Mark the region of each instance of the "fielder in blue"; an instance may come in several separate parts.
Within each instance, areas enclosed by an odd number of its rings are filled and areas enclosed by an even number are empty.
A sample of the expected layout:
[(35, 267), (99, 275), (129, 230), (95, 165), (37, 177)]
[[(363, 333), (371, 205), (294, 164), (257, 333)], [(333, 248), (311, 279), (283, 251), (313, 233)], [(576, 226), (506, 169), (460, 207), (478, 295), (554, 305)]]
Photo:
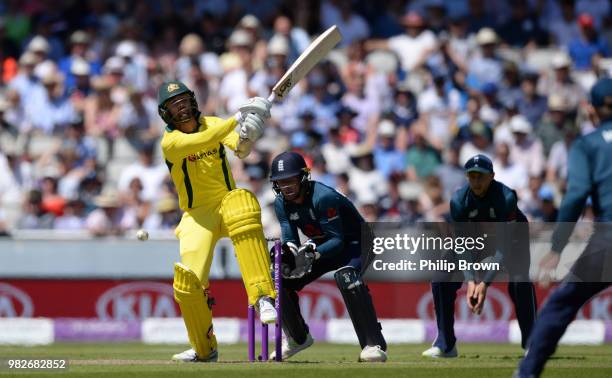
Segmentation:
[[(383, 362), (387, 360), (386, 345), (368, 288), (362, 279), (361, 236), (364, 220), (350, 200), (332, 188), (318, 182), (310, 180), (310, 174), (304, 159), (300, 154), (293, 152), (284, 152), (273, 159), (270, 178), (273, 188), (277, 195), (275, 202), (275, 212), (281, 227), (283, 248), (281, 272), (283, 277), (283, 289), (281, 295), (282, 306), (281, 311), (283, 330), (286, 336), (282, 348), (283, 360), (312, 345), (313, 341), (300, 310), (298, 292), (327, 272), (335, 271), (334, 278), (341, 293), (362, 349), (358, 360), (365, 362)], [(299, 229), (308, 239), (305, 243), (300, 243)]]
[[(547, 274), (556, 268), (560, 259), (560, 255), (568, 240), (589, 196), (591, 196), (597, 222), (612, 222), (612, 165), (610, 161), (612, 154), (612, 79), (606, 78), (597, 81), (591, 90), (591, 102), (599, 123), (597, 130), (576, 140), (570, 149), (568, 161), (568, 187), (561, 206), (557, 220), (557, 226), (553, 234), (551, 251), (545, 256), (540, 264), (540, 268)], [(528, 344), (528, 350), (515, 376), (522, 377), (539, 377), (548, 358), (553, 354), (560, 339), (582, 305), (595, 295), (608, 287), (611, 280), (605, 273), (607, 259), (612, 255), (612, 239), (603, 227), (596, 228), (581, 256), (575, 263), (566, 279), (550, 296), (540, 312)]]
[[(464, 166), (468, 183), (454, 193), (450, 203), (451, 216), (456, 231), (462, 228), (480, 229), (494, 224), (495, 237), (488, 258), (501, 264), (509, 275), (508, 292), (514, 304), (517, 319), (521, 330), (523, 348), (527, 342), (536, 314), (536, 300), (533, 285), (529, 280), (529, 240), (527, 219), (517, 205), (517, 196), (515, 191), (494, 179), (493, 164), (488, 157), (479, 154), (468, 160)], [(447, 275), (431, 283), (438, 333), (432, 347), (423, 352), (422, 356), (438, 358), (457, 357), (456, 338), (454, 331), (455, 296), (463, 284), (450, 279)], [(498, 272), (494, 271), (478, 272), (483, 274), (478, 276), (473, 272), (467, 270), (464, 274), (467, 285), (466, 299), (469, 308), (476, 314), (480, 314), (484, 305), (488, 287)]]

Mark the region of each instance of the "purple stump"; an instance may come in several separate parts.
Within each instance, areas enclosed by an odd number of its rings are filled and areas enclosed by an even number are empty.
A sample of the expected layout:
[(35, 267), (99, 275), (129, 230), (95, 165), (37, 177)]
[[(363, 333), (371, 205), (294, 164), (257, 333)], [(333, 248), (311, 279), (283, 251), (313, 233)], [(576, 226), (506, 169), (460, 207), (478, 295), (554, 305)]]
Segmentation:
[(266, 362), (269, 358), (268, 345), (268, 324), (263, 324), (262, 322), (261, 329), (261, 360)]
[(275, 305), (277, 316), (277, 321), (275, 325), (275, 359), (278, 363), (282, 361), (282, 327), (281, 304), (282, 279), (281, 274), (281, 253), (282, 253), (280, 240), (276, 240), (274, 247), (275, 251), (274, 256), (274, 274), (275, 290), (277, 294)]
[(255, 310), (253, 306), (249, 304), (248, 309), (248, 324), (247, 322), (248, 328), (248, 355), (249, 361), (255, 361)]

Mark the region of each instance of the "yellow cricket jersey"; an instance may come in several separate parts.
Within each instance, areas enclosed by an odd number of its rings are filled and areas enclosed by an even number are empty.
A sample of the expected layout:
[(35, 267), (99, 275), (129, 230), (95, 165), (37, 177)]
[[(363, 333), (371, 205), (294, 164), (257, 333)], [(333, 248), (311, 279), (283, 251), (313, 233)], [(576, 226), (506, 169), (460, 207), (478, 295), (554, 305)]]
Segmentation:
[(217, 117), (199, 116), (199, 126), (196, 132), (188, 134), (167, 126), (161, 141), (163, 154), (171, 176), (178, 193), (180, 208), (184, 211), (206, 205), (218, 204), (228, 191), (236, 188), (226, 156), (226, 147), (235, 152), (239, 136), (234, 130), (238, 122), (232, 117), (226, 120)]

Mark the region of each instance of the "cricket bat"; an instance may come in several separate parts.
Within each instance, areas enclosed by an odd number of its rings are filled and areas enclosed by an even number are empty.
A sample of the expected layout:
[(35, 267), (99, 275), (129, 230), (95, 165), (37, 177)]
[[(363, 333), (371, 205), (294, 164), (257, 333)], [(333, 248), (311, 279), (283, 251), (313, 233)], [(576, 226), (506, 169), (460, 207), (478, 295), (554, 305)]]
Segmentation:
[(324, 58), (340, 41), (342, 37), (337, 26), (333, 25), (315, 39), (301, 55), (295, 61), (281, 78), (274, 86), (268, 99), (272, 102), (276, 100), (282, 100), (298, 82), (308, 74), (314, 66)]

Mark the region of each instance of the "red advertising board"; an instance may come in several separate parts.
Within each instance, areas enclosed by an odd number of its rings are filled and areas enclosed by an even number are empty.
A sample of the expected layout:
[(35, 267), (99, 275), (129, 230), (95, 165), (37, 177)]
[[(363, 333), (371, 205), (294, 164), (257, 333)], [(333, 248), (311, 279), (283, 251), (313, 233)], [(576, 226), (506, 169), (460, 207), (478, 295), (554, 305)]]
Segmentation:
[[(179, 310), (173, 299), (172, 282), (161, 280), (146, 281), (134, 280), (51, 280), (16, 279), (0, 281), (0, 317), (46, 317), (55, 318), (68, 317), (131, 320), (153, 317), (174, 317), (179, 315)], [(408, 318), (433, 319), (433, 307), (429, 283), (393, 283), (374, 282), (369, 284), (379, 318)], [(306, 319), (326, 319), (347, 316), (341, 296), (333, 281), (318, 281), (307, 286), (299, 295), (302, 311)], [(513, 306), (504, 284), (494, 284), (488, 291), (487, 304), (479, 318), (469, 313), (464, 299), (465, 291), (460, 289), (456, 303), (456, 317), (461, 320), (506, 320), (514, 318)], [(211, 291), (216, 303), (213, 309), (214, 317), (246, 317), (246, 297), (242, 282), (237, 280), (221, 280), (211, 282)], [(579, 318), (612, 320), (611, 298), (612, 289), (608, 289), (589, 302), (579, 313)], [(538, 300), (540, 304), (549, 294), (551, 290), (537, 289)]]

